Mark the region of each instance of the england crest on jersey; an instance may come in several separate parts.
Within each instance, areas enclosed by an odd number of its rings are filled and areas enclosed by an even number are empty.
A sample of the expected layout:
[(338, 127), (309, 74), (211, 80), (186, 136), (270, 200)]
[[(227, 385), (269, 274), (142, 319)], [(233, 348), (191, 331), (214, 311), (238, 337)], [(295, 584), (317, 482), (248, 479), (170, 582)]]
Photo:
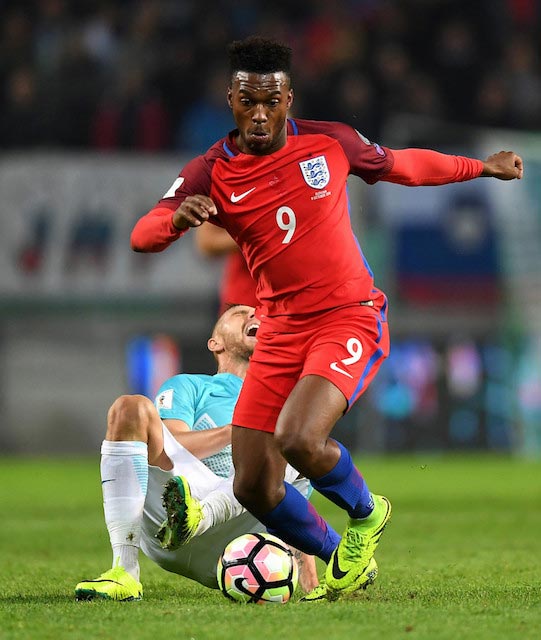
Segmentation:
[(299, 163), (304, 179), (309, 186), (315, 189), (323, 189), (329, 182), (330, 174), (324, 154), (322, 155)]

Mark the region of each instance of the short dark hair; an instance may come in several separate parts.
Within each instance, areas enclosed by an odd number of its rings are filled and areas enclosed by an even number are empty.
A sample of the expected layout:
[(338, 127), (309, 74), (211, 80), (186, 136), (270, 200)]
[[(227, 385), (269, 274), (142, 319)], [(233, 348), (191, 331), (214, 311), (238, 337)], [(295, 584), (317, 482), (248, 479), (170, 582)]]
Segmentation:
[(291, 78), (291, 62), (292, 52), (291, 48), (277, 41), (257, 36), (252, 36), (242, 40), (238, 40), (231, 43), (228, 48), (231, 75), (238, 71), (244, 71), (262, 74), (278, 72), (284, 72)]

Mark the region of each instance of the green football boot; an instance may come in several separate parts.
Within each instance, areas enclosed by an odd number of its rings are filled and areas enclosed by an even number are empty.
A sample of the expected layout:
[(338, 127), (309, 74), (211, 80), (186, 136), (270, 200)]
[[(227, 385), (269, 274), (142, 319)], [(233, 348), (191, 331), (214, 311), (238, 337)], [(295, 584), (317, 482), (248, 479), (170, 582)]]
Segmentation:
[(375, 509), (368, 518), (360, 520), (351, 518), (339, 544), (333, 553), (327, 567), (325, 577), (328, 590), (328, 599), (335, 599), (343, 594), (351, 593), (362, 588), (372, 559), (383, 531), (391, 516), (391, 504), (385, 497), (374, 495)]
[(143, 591), (141, 583), (136, 580), (122, 566), (117, 566), (101, 574), (96, 580), (83, 581), (77, 584), (75, 590), (75, 598), (79, 601), (86, 600), (101, 599), (121, 601), (130, 601), (141, 600), (143, 595)]
[(320, 584), (300, 598), (298, 602), (311, 602), (322, 601), (327, 599), (327, 588), (326, 584), (323, 580)]
[(167, 514), (167, 518), (160, 527), (156, 535), (163, 549), (176, 550), (191, 540), (195, 535), (198, 527), (204, 516), (200, 502), (192, 496), (188, 482), (183, 476), (176, 476), (168, 481), (163, 492), (162, 501)]
[[(335, 592), (330, 592), (324, 579), (323, 579), (320, 584), (311, 591), (299, 599), (299, 602), (313, 602), (327, 600), (332, 600), (336, 599)], [(358, 582), (359, 585), (356, 590), (364, 590), (376, 580), (378, 573), (378, 566), (374, 557), (372, 557), (363, 575)]]

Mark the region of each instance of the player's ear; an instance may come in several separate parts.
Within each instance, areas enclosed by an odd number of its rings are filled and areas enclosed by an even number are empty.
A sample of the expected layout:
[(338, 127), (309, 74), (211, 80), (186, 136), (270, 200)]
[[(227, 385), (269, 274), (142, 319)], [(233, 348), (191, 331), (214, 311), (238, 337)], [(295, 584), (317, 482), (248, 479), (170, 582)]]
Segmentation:
[(287, 108), (290, 109), (293, 103), (294, 99), (294, 93), (293, 89), (289, 89), (287, 99)]
[(227, 91), (227, 102), (230, 108), (232, 108), (232, 90), (230, 86)]
[(220, 353), (224, 351), (224, 346), (222, 342), (220, 340), (213, 336), (208, 340), (207, 345), (209, 351), (215, 354)]

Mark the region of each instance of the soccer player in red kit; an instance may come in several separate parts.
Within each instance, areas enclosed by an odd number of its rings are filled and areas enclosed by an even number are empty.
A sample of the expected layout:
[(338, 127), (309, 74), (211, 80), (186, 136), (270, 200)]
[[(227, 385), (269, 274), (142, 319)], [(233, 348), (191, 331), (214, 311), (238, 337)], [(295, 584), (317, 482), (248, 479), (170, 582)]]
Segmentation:
[[(324, 583), (307, 599), (332, 598), (363, 588), (372, 581), (377, 571), (373, 553), (392, 511), (387, 498), (372, 494), (344, 446), (329, 436), (336, 422), (364, 392), (389, 351), (386, 296), (374, 285), (372, 274), (350, 225), (345, 180), (352, 173), (370, 184), (383, 180), (409, 186), (446, 184), (487, 176), (508, 180), (522, 177), (522, 159), (511, 151), (500, 151), (484, 161), (419, 149), (392, 150), (371, 142), (347, 124), (287, 118), (293, 99), (290, 72), (291, 49), (279, 43), (256, 37), (232, 43), (229, 50), (231, 75), (227, 98), (238, 128), (186, 165), (170, 191), (149, 213), (138, 221), (132, 233), (132, 248), (137, 251), (162, 251), (190, 228), (211, 222), (226, 229), (238, 244), (256, 282), (261, 324), (246, 380), (234, 413), (232, 440), (236, 497), (267, 529), (303, 552), (318, 556), (327, 563)], [(314, 488), (348, 513), (349, 520), (341, 538), (301, 495), (283, 480), (286, 461), (311, 480)]]

